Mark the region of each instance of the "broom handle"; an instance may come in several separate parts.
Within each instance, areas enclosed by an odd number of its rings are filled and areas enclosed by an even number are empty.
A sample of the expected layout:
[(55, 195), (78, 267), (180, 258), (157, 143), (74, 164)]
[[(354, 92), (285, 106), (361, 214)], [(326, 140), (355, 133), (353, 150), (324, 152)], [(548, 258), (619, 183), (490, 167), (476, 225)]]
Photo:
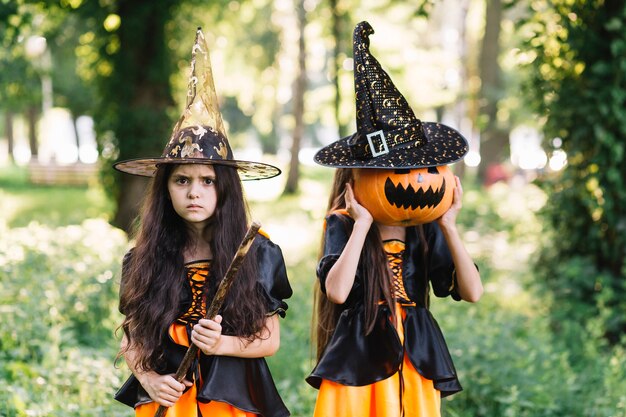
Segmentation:
[[(216, 293), (206, 313), (204, 318), (214, 318), (219, 311), (239, 269), (254, 239), (260, 228), (260, 223), (253, 221), (245, 235), (232, 261), (219, 285)], [(195, 344), (191, 343), (175, 374), (175, 378), (179, 383), (184, 379), (198, 353), (199, 349)], [(164, 417), (167, 410), (167, 407), (160, 405), (153, 417)]]

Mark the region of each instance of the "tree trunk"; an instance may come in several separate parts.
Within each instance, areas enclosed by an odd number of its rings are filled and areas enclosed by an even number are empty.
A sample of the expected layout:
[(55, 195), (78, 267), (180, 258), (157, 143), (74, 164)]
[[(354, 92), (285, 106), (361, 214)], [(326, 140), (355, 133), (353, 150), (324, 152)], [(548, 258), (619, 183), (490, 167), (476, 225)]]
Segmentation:
[(5, 115), (5, 133), (7, 138), (8, 144), (8, 157), (10, 162), (13, 163), (15, 162), (13, 154), (14, 148), (14, 142), (13, 119), (13, 114), (10, 110), (6, 110)]
[(480, 68), (481, 86), (480, 96), (481, 106), (480, 113), (485, 116), (486, 122), (481, 134), (481, 162), (478, 173), (480, 178), (484, 180), (487, 168), (491, 165), (501, 163), (508, 154), (508, 132), (499, 131), (497, 121), (497, 113), (499, 97), (502, 88), (498, 58), (500, 51), (500, 45), (499, 41), (502, 15), (502, 0), (486, 0), (486, 24), (479, 64)]
[(27, 120), (29, 129), (28, 130), (29, 145), (31, 153), (31, 159), (37, 159), (38, 153), (37, 128), (37, 120), (38, 114), (37, 107), (33, 106), (30, 106), (27, 111)]
[[(167, 45), (165, 28), (171, 17), (176, 0), (154, 2), (150, 1), (121, 0), (117, 11), (123, 23), (118, 32), (120, 43), (119, 52), (113, 56), (114, 74), (107, 79), (104, 91), (106, 102), (116, 110), (108, 116), (114, 119), (108, 129), (113, 129), (118, 143), (120, 160), (144, 157), (159, 156), (171, 135), (172, 123), (168, 116), (168, 111), (173, 103), (169, 78), (172, 71), (172, 66)], [(125, 174), (116, 175), (115, 180), (117, 209), (112, 223), (128, 232), (137, 214), (146, 189), (146, 180)], [(189, 33), (189, 39), (193, 41), (193, 33)]]
[[(461, 10), (460, 27), (459, 53), (460, 57), (459, 76), (461, 85), (460, 88), (460, 97), (456, 103), (456, 109), (457, 125), (460, 129), (465, 124), (464, 122), (467, 118), (469, 97), (468, 90), (469, 68), (468, 57), (467, 18), (470, 2), (467, 0), (459, 2), (458, 6)], [(454, 173), (460, 178), (463, 179), (465, 175), (465, 163), (462, 161), (455, 165)], [(469, 132), (463, 132), (467, 137), (471, 137), (472, 133), (470, 130)]]
[(117, 209), (113, 223), (115, 226), (124, 230), (128, 233), (132, 230), (134, 223), (138, 215), (141, 203), (141, 197), (145, 194), (148, 187), (149, 179), (145, 177), (125, 175), (125, 179), (121, 184), (121, 194), (117, 201)]
[(337, 125), (338, 133), (340, 138), (345, 137), (348, 133), (347, 125), (343, 121), (341, 115), (341, 104), (342, 98), (339, 74), (342, 67), (341, 56), (343, 49), (343, 41), (344, 37), (341, 29), (345, 19), (345, 14), (339, 9), (337, 0), (330, 0), (330, 5), (332, 17), (332, 35), (334, 43), (332, 58), (332, 63), (330, 66), (330, 77), (335, 91), (334, 106), (335, 120)]
[(302, 139), (304, 132), (304, 95), (307, 87), (306, 60), (305, 30), (306, 24), (306, 12), (304, 8), (303, 2), (296, 0), (298, 5), (297, 7), (299, 31), (300, 35), (299, 41), (298, 64), (299, 71), (296, 79), (294, 83), (294, 114), (295, 124), (293, 134), (293, 140), (291, 148), (291, 157), (287, 182), (284, 190), (284, 194), (292, 194), (297, 191), (299, 179), (299, 153)]
[[(278, 101), (278, 94), (274, 94), (271, 98), (272, 102), (271, 116), (272, 126), (271, 131), (267, 134), (259, 134), (261, 149), (264, 154), (277, 155), (279, 148), (279, 139), (280, 135), (279, 131), (281, 111), (281, 107)], [(275, 80), (273, 85), (274, 91), (278, 91), (281, 78), (280, 77), (281, 72), (280, 65), (276, 64), (274, 68), (279, 75)]]
[(72, 111), (71, 115), (72, 125), (74, 131), (75, 137), (75, 142), (77, 153), (77, 162), (81, 162), (80, 159), (80, 140), (78, 127), (77, 122), (77, 118), (78, 118)]

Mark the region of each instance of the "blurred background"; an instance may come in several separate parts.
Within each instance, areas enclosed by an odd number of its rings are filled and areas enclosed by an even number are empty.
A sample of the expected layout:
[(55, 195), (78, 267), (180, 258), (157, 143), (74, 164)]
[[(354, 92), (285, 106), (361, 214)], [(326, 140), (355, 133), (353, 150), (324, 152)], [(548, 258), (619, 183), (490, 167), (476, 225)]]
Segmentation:
[(196, 27), (201, 26), (208, 40), (220, 106), (236, 158), (270, 162), (284, 169), (278, 178), (244, 184), (253, 215), (284, 252), (294, 293), (281, 332), (281, 351), (269, 360), (279, 390), (294, 416), (311, 416), (316, 392), (303, 381), (313, 365), (310, 330), (315, 269), (332, 170), (312, 164), (315, 150), (355, 131), (352, 61), (352, 29), (360, 20), (368, 20), (377, 32), (371, 38), (371, 49), (421, 120), (442, 122), (460, 130), (470, 142), (470, 153), (452, 168), (462, 179), (465, 191), (460, 227), (467, 246), (480, 268), (487, 292), (479, 304), (455, 303), (448, 299), (433, 299), (432, 310), (445, 334), (465, 390), (443, 402), (443, 416), (626, 416), (626, 164), (626, 9), (624, 1), (582, 0), (370, 0), (1, 0), (0, 5), (0, 373), (0, 416), (131, 416), (132, 410), (113, 401), (113, 394), (129, 373), (124, 364), (113, 365), (119, 344), (117, 301), (122, 254), (133, 244), (128, 235), (146, 184), (143, 179), (112, 172), (114, 160), (160, 155), (184, 104), (191, 51)]

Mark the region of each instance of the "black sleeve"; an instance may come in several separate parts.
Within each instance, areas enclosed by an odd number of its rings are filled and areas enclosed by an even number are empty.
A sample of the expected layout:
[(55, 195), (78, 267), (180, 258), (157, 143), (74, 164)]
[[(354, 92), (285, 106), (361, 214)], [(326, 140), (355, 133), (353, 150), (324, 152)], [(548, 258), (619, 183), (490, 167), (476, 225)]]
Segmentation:
[(283, 318), (289, 305), (283, 300), (291, 297), (292, 292), (287, 275), (283, 255), (280, 247), (263, 236), (256, 237), (257, 244), (255, 250), (255, 255), (258, 261), (258, 284), (266, 300), (268, 307), (268, 314), (278, 314)]
[(455, 268), (449, 248), (445, 239), (437, 223), (435, 222), (424, 225), (424, 229), (429, 249), (428, 270), (428, 276), (435, 295), (439, 297), (443, 297), (450, 296), (457, 301), (462, 300), (457, 290)]

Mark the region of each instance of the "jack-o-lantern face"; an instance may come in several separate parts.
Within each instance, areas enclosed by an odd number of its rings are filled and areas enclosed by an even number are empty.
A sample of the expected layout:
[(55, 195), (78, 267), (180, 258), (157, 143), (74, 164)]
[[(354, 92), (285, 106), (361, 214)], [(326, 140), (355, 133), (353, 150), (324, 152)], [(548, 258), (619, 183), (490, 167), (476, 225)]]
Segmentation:
[(448, 166), (442, 166), (414, 169), (356, 169), (354, 175), (354, 191), (357, 201), (369, 211), (376, 222), (387, 225), (408, 226), (426, 223), (434, 221), (446, 212), (452, 203), (455, 181), (454, 176)]

